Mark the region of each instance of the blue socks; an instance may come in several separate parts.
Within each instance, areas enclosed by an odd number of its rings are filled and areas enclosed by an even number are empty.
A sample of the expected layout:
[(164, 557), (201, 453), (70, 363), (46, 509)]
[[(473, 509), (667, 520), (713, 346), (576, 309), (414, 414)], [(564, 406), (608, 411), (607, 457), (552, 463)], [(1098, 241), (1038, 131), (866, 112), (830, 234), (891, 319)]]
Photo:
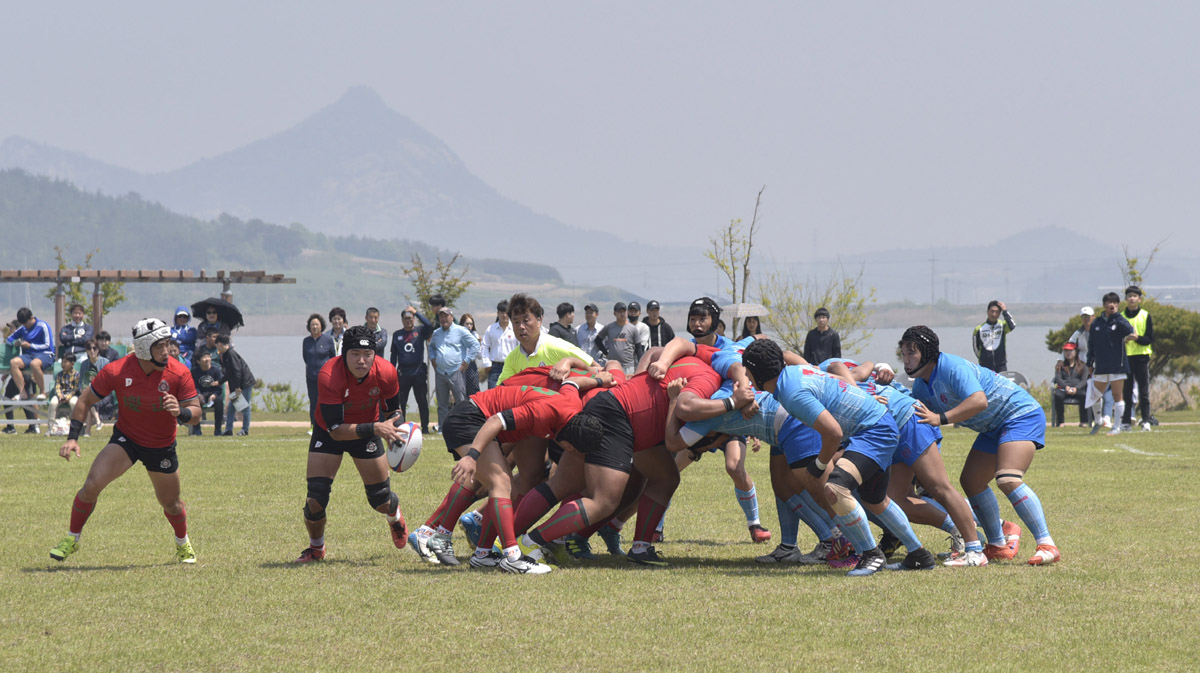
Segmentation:
[(983, 529), (989, 544), (1002, 546), (1006, 545), (1006, 538), (1002, 531), (1002, 524), (999, 511), (998, 501), (990, 487), (986, 487), (979, 493), (968, 497), (968, 501)]
[(853, 545), (856, 552), (860, 554), (876, 547), (876, 542), (871, 532), (867, 519), (866, 513), (861, 504), (855, 503), (854, 509), (850, 514), (835, 516), (833, 520), (837, 523), (842, 533)]
[(915, 534), (908, 519), (898, 504), (890, 500), (888, 507), (878, 517), (891, 532), (899, 538), (909, 552), (914, 551), (922, 546)]
[(1045, 519), (1044, 513), (1040, 500), (1031, 488), (1026, 484), (1022, 483), (1018, 488), (1008, 495), (1008, 499), (1021, 519), (1030, 530), (1039, 544), (1053, 544)]
[[(798, 528), (800, 521), (800, 517), (793, 509), (790, 505), (790, 501), (785, 501), (777, 497), (775, 499), (780, 530), (781, 540), (781, 544), (794, 546), (797, 544)], [(796, 495), (791, 498), (795, 499)]]
[(758, 503), (756, 495), (756, 488), (752, 485), (750, 491), (743, 491), (735, 487), (735, 492), (739, 506), (741, 507), (746, 517), (747, 525), (760, 524)]
[(792, 513), (802, 521), (812, 530), (819, 540), (828, 540), (832, 535), (833, 522), (807, 491), (803, 491), (799, 494), (795, 495), (788, 499), (787, 503)]

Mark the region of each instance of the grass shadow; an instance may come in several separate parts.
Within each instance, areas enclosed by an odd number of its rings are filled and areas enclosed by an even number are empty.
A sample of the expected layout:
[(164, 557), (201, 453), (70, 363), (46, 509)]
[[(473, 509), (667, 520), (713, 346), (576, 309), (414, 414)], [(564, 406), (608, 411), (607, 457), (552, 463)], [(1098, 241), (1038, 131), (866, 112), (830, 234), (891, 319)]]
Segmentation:
[(30, 574), (43, 573), (52, 573), (74, 571), (88, 572), (105, 571), (126, 571), (183, 565), (176, 562), (165, 562), (163, 563), (131, 564), (107, 566), (89, 566), (59, 565), (40, 567), (22, 567), (21, 572)]

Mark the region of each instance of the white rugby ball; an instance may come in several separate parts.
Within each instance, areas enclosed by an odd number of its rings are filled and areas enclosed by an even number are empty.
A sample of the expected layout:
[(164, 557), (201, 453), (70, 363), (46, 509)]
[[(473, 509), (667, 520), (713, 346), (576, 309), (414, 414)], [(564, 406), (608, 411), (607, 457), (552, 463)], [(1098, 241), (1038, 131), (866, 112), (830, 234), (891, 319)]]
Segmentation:
[(387, 459), (392, 470), (396, 472), (403, 472), (412, 467), (420, 456), (422, 445), (422, 434), (418, 424), (411, 422), (406, 422), (396, 426), (401, 436), (395, 441), (388, 442)]

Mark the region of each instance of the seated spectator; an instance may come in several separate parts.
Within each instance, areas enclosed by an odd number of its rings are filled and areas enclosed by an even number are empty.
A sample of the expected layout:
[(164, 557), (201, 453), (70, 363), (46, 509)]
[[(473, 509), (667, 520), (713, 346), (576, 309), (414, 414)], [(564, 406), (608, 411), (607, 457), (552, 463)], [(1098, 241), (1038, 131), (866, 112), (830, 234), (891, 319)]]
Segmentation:
[[(82, 391), (85, 387), (89, 386), (96, 375), (110, 361), (99, 354), (99, 347), (96, 340), (89, 340), (85, 345), (86, 356), (79, 364), (79, 390)], [(92, 427), (102, 428), (103, 424), (96, 404), (89, 411), (84, 433), (89, 435)]]
[(738, 340), (745, 339), (746, 337), (755, 335), (762, 334), (760, 318), (756, 316), (749, 316), (744, 319), (742, 333), (741, 334)]
[(178, 342), (180, 352), (183, 358), (182, 362), (190, 366), (198, 338), (197, 329), (189, 325), (191, 314), (186, 306), (178, 306), (175, 313), (175, 322), (171, 329), (172, 337)]
[(223, 324), (219, 319), (219, 315), (217, 309), (211, 305), (206, 307), (203, 321), (196, 328), (196, 343), (199, 343), (210, 332), (214, 332), (218, 335), (229, 335), (231, 331), (230, 327)]
[(49, 408), (52, 419), (56, 419), (63, 415), (60, 406), (66, 409), (66, 415), (70, 415), (78, 398), (80, 386), (80, 379), (79, 372), (75, 369), (76, 357), (73, 353), (65, 353), (61, 359), (61, 370), (55, 377), (55, 382), (50, 401)]
[(97, 343), (99, 355), (110, 362), (114, 362), (121, 357), (117, 350), (111, 347), (111, 335), (106, 331), (101, 330), (95, 337)]
[[(22, 353), (10, 360), (10, 372), (20, 399), (29, 399), (35, 390), (39, 390), (44, 382), (43, 368), (53, 368), (55, 348), (51, 329), (45, 321), (35, 317), (29, 308), (23, 306), (17, 313), (17, 322), (21, 324), (5, 341), (9, 344), (14, 344), (20, 347)], [(26, 388), (27, 379), (32, 380), (32, 391)], [(31, 426), (36, 431), (37, 426)]]
[(191, 363), (183, 357), (181, 350), (180, 343), (172, 337), (168, 343), (168, 355), (186, 366), (190, 368)]
[(1055, 368), (1053, 396), (1053, 427), (1060, 427), (1064, 421), (1064, 405), (1068, 402), (1079, 405), (1080, 427), (1086, 427), (1088, 423), (1088, 410), (1084, 405), (1089, 374), (1088, 369), (1078, 358), (1076, 344), (1068, 342), (1063, 345), (1063, 359), (1056, 363)]
[[(207, 350), (202, 350), (195, 357), (195, 363), (191, 370), (193, 379), (200, 401), (203, 421), (208, 409), (213, 409), (214, 419), (214, 436), (220, 435), (224, 413), (223, 385), (226, 379), (223, 371), (219, 364), (215, 363), (211, 355)], [(202, 435), (201, 424), (191, 426), (190, 435)]]
[[(7, 342), (8, 337), (20, 327), (19, 321), (14, 320), (3, 326), (3, 336), (5, 341), (1, 343), (3, 362), (9, 362), (20, 354), (20, 347), (16, 344)], [(15, 381), (9, 376), (3, 391), (3, 397), (13, 399), (18, 397), (20, 392), (17, 388)], [(25, 407), (23, 411), (26, 419), (32, 419), (37, 418), (31, 408)], [(17, 429), (10, 423), (5, 426), (2, 432), (6, 434), (15, 434)], [(14, 417), (13, 407), (5, 407), (5, 417), (11, 421)], [(27, 377), (25, 387), (32, 390), (32, 380)]]
[(209, 331), (205, 336), (202, 342), (198, 342), (196, 351), (193, 355), (193, 362), (200, 352), (209, 352), (213, 362), (218, 362), (220, 358), (220, 354), (217, 348), (216, 341), (219, 335), (218, 331)]
[(86, 314), (85, 308), (81, 304), (75, 303), (70, 308), (70, 315), (71, 321), (60, 330), (58, 341), (58, 352), (60, 357), (69, 352), (79, 358), (85, 351), (85, 344), (89, 340), (94, 338), (93, 327), (85, 322)]

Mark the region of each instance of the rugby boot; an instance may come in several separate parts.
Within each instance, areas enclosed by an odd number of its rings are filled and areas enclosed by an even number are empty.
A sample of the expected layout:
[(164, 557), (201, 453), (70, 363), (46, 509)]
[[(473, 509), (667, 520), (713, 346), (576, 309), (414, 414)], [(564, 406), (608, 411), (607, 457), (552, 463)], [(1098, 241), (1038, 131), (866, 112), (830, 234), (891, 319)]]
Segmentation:
[(1002, 521), (1002, 531), (1006, 538), (1006, 544), (1012, 551), (1013, 558), (1017, 555), (1019, 551), (1021, 532), (1020, 526), (1013, 522), (1009, 521)]
[(176, 558), (180, 563), (191, 564), (196, 563), (196, 555), (192, 546), (190, 540), (180, 545), (177, 545), (176, 552)]
[(50, 550), (50, 557), (55, 560), (60, 562), (64, 560), (69, 556), (78, 551), (80, 545), (73, 535), (68, 535), (55, 547)]
[(885, 567), (889, 570), (926, 570), (933, 569), (937, 563), (934, 556), (927, 548), (921, 547), (917, 549), (909, 552), (903, 560), (897, 563), (889, 564)]
[(765, 555), (755, 557), (756, 562), (768, 564), (799, 563), (799, 558), (804, 555), (797, 547), (793, 546), (785, 548), (783, 544), (779, 544), (773, 551)]
[(882, 553), (889, 558), (896, 554), (902, 545), (902, 541), (889, 530), (884, 529), (884, 533), (880, 540), (878, 545)]
[(463, 529), (470, 547), (473, 548), (477, 547), (479, 539), (482, 533), (482, 517), (477, 510), (464, 513), (460, 518), (459, 523)]
[(398, 549), (402, 549), (406, 546), (408, 533), (406, 523), (401, 510), (397, 507), (396, 515), (398, 518), (396, 522), (388, 522), (391, 535), (394, 546)]
[(433, 529), (423, 525), (408, 535), (408, 541), (413, 551), (417, 553), (420, 558), (432, 564), (438, 564), (440, 563), (436, 556), (430, 551), (428, 544), (434, 533)]
[(439, 533), (430, 537), (427, 543), (427, 550), (433, 554), (441, 565), (450, 566), (458, 566), (459, 562), (455, 555), (450, 534), (443, 534)]
[(472, 554), (469, 560), (469, 566), (473, 568), (486, 569), (495, 569), (500, 567), (501, 560), (505, 557), (499, 552), (491, 550), (481, 557), (479, 554)]
[(592, 552), (589, 540), (578, 534), (572, 534), (566, 537), (566, 548), (569, 554), (574, 558), (578, 560), (594, 560), (597, 556)]
[(859, 560), (855, 567), (846, 574), (849, 576), (866, 576), (874, 574), (885, 567), (887, 558), (877, 546), (861, 553)]
[(669, 565), (665, 558), (657, 552), (653, 546), (648, 546), (644, 551), (638, 552), (630, 551), (627, 556), (628, 561), (636, 564), (657, 567), (666, 567)]
[(749, 532), (753, 543), (761, 543), (769, 541), (771, 538), (771, 532), (760, 524), (754, 524), (749, 526)]
[(310, 546), (301, 552), (300, 556), (293, 562), (302, 564), (321, 561), (325, 559), (326, 553), (324, 546), (317, 548)]
[(607, 550), (610, 555), (622, 556), (626, 554), (622, 548), (621, 531), (605, 523), (598, 532), (598, 535), (605, 543)]
[(826, 564), (831, 548), (831, 543), (828, 541), (819, 541), (813, 550), (797, 558), (796, 562), (802, 565), (821, 565)]
[(1028, 561), (1029, 565), (1047, 565), (1061, 561), (1061, 554), (1056, 546), (1039, 544), (1036, 549), (1035, 553)]
[(503, 571), (514, 574), (545, 574), (552, 571), (551, 566), (544, 563), (540, 563), (528, 556), (523, 555), (514, 560), (504, 557), (500, 560), (499, 567)]
[(944, 561), (943, 565), (950, 567), (982, 567), (988, 565), (988, 560), (983, 552), (975, 551), (965, 551), (960, 554), (954, 556)]

